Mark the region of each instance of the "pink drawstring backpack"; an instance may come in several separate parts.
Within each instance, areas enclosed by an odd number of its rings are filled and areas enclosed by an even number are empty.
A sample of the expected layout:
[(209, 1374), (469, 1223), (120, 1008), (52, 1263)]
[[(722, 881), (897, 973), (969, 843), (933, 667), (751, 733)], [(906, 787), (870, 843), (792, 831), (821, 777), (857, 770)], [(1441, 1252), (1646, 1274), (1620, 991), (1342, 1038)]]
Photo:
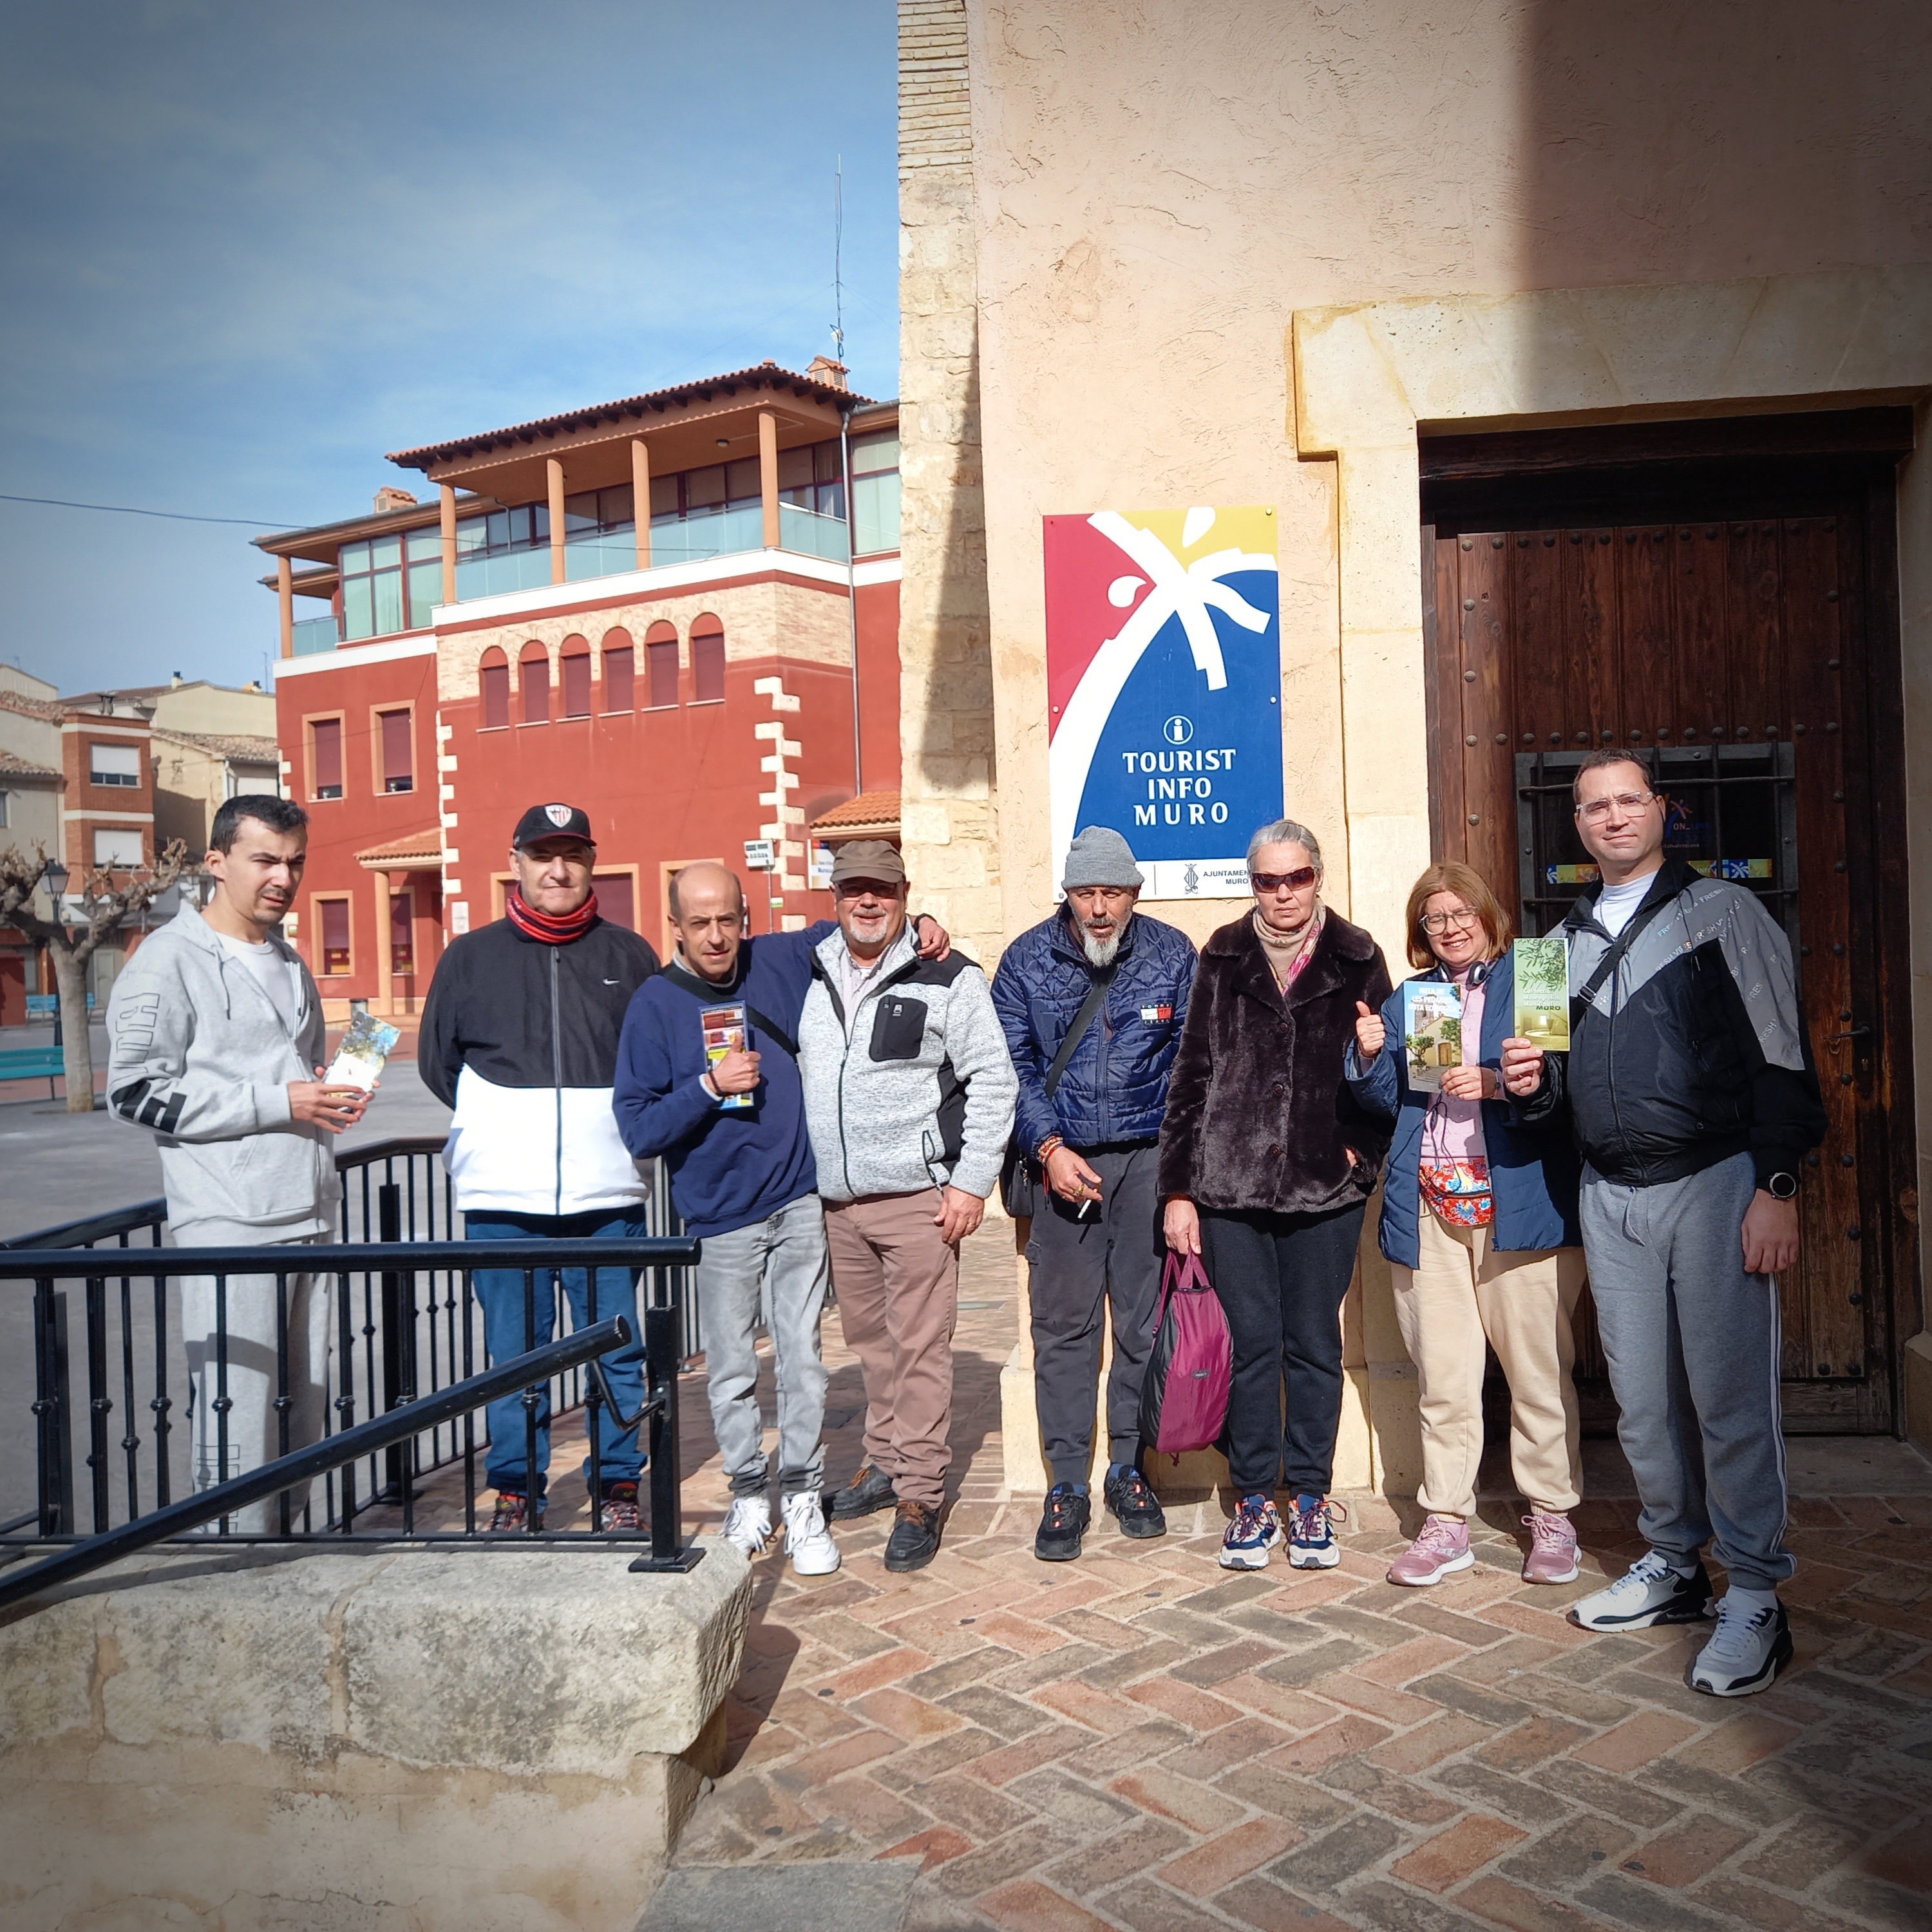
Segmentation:
[(1167, 1255), (1155, 1316), (1153, 1343), (1141, 1394), (1138, 1425), (1142, 1448), (1174, 1456), (1216, 1444), (1224, 1430), (1231, 1390), (1232, 1344), (1225, 1313), (1198, 1255)]

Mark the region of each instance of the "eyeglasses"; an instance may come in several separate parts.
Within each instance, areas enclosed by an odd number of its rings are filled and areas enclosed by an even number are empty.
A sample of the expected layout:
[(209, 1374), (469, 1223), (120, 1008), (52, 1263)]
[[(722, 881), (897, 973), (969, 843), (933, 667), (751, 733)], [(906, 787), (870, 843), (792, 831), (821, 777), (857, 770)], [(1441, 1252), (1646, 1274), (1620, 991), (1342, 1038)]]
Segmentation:
[(1310, 865), (1286, 873), (1250, 872), (1251, 888), (1258, 894), (1265, 894), (1283, 890), (1301, 890), (1315, 882), (1318, 876), (1318, 868)]
[(1594, 800), (1576, 807), (1575, 815), (1588, 824), (1600, 823), (1609, 817), (1613, 806), (1628, 816), (1643, 811), (1659, 796), (1652, 791), (1640, 794), (1624, 793)]
[(1438, 935), (1453, 926), (1460, 930), (1465, 930), (1480, 922), (1480, 914), (1466, 908), (1452, 912), (1427, 914), (1423, 916), (1420, 923), (1424, 933), (1431, 936)]

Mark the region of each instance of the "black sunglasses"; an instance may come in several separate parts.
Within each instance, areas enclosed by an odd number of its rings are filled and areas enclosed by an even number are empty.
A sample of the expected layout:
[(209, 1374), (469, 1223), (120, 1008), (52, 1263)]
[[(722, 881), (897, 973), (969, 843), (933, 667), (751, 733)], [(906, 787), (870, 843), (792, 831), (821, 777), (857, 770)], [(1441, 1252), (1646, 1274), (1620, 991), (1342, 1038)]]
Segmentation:
[(1299, 890), (1313, 883), (1318, 876), (1317, 868), (1310, 865), (1286, 873), (1250, 872), (1251, 886), (1257, 894), (1264, 894), (1283, 889)]

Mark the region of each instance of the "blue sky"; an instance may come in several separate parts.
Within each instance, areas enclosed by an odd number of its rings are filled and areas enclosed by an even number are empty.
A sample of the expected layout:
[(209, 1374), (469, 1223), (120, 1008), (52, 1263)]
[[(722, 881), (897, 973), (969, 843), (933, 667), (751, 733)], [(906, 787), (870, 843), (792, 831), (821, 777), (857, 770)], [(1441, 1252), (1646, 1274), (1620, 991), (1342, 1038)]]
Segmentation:
[[(895, 28), (889, 0), (822, 6), (719, 0), (701, 7), (649, 0), (389, 0), (298, 5), (285, 0), (64, 0), (53, 8), (14, 1), (0, 10), (0, 492), (257, 520), (262, 530), (355, 514), (386, 481), (422, 489), (382, 453), (772, 358), (798, 368), (830, 346), (834, 156), (844, 153), (846, 353), (857, 388), (892, 396), (897, 369)], [(202, 676), (232, 683), (261, 676), (277, 630), (251, 530), (0, 502), (0, 655), (74, 690)]]

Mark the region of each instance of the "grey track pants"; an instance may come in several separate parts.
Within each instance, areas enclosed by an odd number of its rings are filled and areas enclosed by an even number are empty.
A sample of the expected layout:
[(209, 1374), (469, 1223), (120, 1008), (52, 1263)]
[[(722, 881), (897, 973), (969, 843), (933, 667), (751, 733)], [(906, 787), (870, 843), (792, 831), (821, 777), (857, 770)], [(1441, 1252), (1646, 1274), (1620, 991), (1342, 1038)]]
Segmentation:
[(1753, 1158), (1743, 1154), (1682, 1180), (1639, 1188), (1584, 1170), (1580, 1211), (1588, 1271), (1614, 1392), (1620, 1407), (1619, 1436), (1642, 1504), (1638, 1527), (1655, 1550), (1686, 1565), (1714, 1534), (1714, 1553), (1736, 1585), (1767, 1592), (1792, 1574), (1795, 1560), (1784, 1546), (1787, 1499), (1779, 1394), (1781, 1342), (1777, 1282), (1744, 1270), (1740, 1230), (1756, 1187)]
[[(213, 1276), (188, 1276), (181, 1278), (181, 1330), (188, 1364), (193, 1486), (197, 1492), (254, 1471), (283, 1454), (281, 1418), (286, 1414), (288, 1451), (320, 1441), (324, 1432), (334, 1282), (301, 1270), (300, 1258), (288, 1251), (324, 1241), (326, 1235), (303, 1235), (290, 1240), (264, 1240), (262, 1230), (242, 1224), (202, 1222), (173, 1231), (177, 1246), (261, 1246), (267, 1266), (289, 1269), (280, 1291), (275, 1274), (232, 1274), (219, 1286)], [(245, 1507), (227, 1520), (235, 1534), (278, 1534), (281, 1526), (278, 1499), (269, 1498)], [(319, 1480), (287, 1491), (292, 1528), (302, 1530), (303, 1511), (314, 1502), (319, 1528), (325, 1491)], [(286, 1361), (278, 1360), (278, 1333), (286, 1336)]]
[(764, 1445), (764, 1420), (758, 1400), (754, 1330), (761, 1318), (773, 1339), (781, 1490), (786, 1495), (821, 1488), (822, 1432), (827, 1377), (820, 1349), (820, 1320), (830, 1278), (822, 1204), (814, 1193), (792, 1202), (762, 1221), (704, 1239), (695, 1280), (704, 1324), (709, 1403), (721, 1456), (734, 1495), (764, 1494), (769, 1485), (769, 1462)]
[(1106, 1311), (1111, 1306), (1114, 1348), (1106, 1400), (1110, 1462), (1131, 1465), (1138, 1459), (1138, 1401), (1150, 1348), (1163, 1253), (1156, 1178), (1158, 1148), (1150, 1144), (1088, 1152), (1082, 1156), (1101, 1178), (1103, 1199), (1084, 1216), (1042, 1186), (1040, 1208), (1032, 1219), (1028, 1246), (1037, 1412), (1044, 1448), (1054, 1482), (1084, 1484), (1088, 1480)]

